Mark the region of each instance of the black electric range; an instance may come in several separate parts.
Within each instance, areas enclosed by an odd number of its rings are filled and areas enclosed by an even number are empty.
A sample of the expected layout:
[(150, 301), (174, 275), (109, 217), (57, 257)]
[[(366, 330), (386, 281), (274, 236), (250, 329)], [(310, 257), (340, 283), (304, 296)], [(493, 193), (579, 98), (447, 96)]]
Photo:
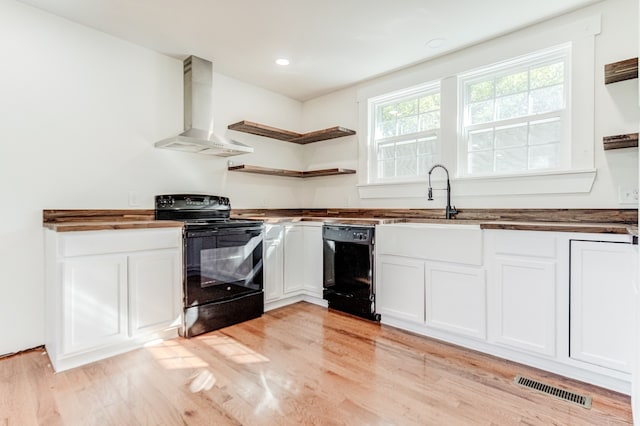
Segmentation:
[(231, 206), (228, 198), (214, 195), (189, 194), (156, 195), (155, 218), (159, 220), (176, 220), (184, 222), (183, 255), (184, 315), (183, 336), (190, 337), (261, 316), (264, 310), (262, 253), (264, 224), (259, 221), (230, 218)]

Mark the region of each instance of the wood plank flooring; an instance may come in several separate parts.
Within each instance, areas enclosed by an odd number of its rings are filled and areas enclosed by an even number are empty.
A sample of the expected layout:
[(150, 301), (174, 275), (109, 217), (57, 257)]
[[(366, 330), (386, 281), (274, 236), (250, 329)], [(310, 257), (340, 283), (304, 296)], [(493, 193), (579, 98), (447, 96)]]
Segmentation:
[[(509, 362), (354, 318), (305, 303), (300, 303), (266, 313), (263, 317), (190, 339), (175, 339), (55, 375), (43, 350), (36, 350), (0, 360), (0, 425), (370, 425), (611, 425), (632, 423), (629, 397)], [(594, 397), (592, 409), (586, 409), (513, 385), (512, 380), (517, 373)]]

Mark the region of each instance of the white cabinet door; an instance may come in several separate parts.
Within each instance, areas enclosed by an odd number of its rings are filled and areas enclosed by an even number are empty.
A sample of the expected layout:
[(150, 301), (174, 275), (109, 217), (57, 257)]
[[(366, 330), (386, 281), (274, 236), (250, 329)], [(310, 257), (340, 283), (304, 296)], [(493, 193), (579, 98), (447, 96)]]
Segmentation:
[(304, 258), (303, 262), (304, 266), (304, 288), (307, 294), (318, 298), (322, 298), (323, 292), (323, 253), (322, 230), (322, 226), (303, 226), (304, 240)]
[(181, 306), (181, 267), (179, 250), (171, 249), (130, 255), (128, 268), (129, 276), (129, 298), (130, 334), (135, 337), (140, 334), (179, 326)]
[(479, 268), (442, 264), (428, 263), (426, 265), (426, 321), (427, 325), (449, 331), (482, 339), (486, 339), (486, 287), (484, 270)]
[(305, 258), (304, 251), (304, 231), (301, 226), (291, 225), (285, 225), (284, 263), (284, 295), (290, 295), (293, 293), (298, 293), (302, 291), (304, 287), (305, 272), (304, 271), (304, 262)]
[(424, 296), (425, 270), (424, 261), (380, 254), (377, 260), (377, 271), (376, 296), (377, 310), (382, 316), (387, 315), (397, 318), (421, 324), (425, 322)]
[(498, 343), (540, 354), (551, 356), (555, 356), (555, 343), (556, 282), (555, 261), (551, 260), (496, 256), (494, 263), (494, 275), (495, 319), (494, 329), (497, 335), (493, 337)]
[(127, 337), (127, 259), (125, 255), (109, 255), (105, 256), (91, 256), (62, 261), (63, 280), (62, 287), (62, 353), (67, 354), (95, 348), (124, 341)]
[(281, 225), (266, 225), (264, 245), (264, 265), (263, 269), (264, 275), (264, 296), (265, 302), (269, 302), (280, 299), (283, 294), (283, 281), (284, 251), (283, 228)]
[(582, 241), (571, 241), (571, 263), (570, 346), (571, 358), (628, 373), (632, 371), (634, 335), (636, 331), (634, 324), (634, 278), (637, 273), (635, 269), (636, 261), (633, 248), (631, 244)]

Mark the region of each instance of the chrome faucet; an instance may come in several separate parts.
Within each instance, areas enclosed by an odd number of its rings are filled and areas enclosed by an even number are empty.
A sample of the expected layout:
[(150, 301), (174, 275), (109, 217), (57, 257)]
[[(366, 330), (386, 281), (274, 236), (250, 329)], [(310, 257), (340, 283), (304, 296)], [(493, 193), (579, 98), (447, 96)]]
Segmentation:
[(446, 183), (447, 199), (447, 203), (445, 212), (446, 216), (446, 219), (452, 219), (451, 215), (456, 215), (458, 212), (455, 206), (451, 207), (451, 195), (450, 197), (451, 190), (448, 170), (446, 167), (440, 164), (436, 164), (432, 166), (428, 173), (428, 201), (433, 201), (433, 190), (431, 184), (431, 174), (434, 169), (439, 167), (443, 169), (446, 173), (447, 178)]

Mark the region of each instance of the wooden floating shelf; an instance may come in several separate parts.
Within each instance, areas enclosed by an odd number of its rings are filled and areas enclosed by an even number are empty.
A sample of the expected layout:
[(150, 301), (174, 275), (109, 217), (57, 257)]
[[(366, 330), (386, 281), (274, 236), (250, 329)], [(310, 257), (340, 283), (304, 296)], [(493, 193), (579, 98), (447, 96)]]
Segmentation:
[(307, 171), (296, 171), (290, 170), (269, 168), (249, 165), (231, 165), (227, 167), (229, 171), (236, 171), (240, 172), (267, 175), (302, 178), (303, 178), (338, 175), (351, 174), (357, 173), (356, 171), (351, 169), (336, 168)]
[(605, 84), (608, 84), (631, 79), (638, 78), (638, 57), (629, 59), (609, 64), (605, 64), (604, 71), (604, 76)]
[(631, 134), (608, 136), (603, 138), (604, 149), (606, 150), (626, 148), (633, 147), (638, 147), (638, 133), (631, 133)]
[(357, 134), (352, 130), (338, 126), (311, 132), (305, 133), (298, 133), (244, 120), (230, 125), (229, 124), (228, 129), (275, 139), (300, 144), (305, 144)]

